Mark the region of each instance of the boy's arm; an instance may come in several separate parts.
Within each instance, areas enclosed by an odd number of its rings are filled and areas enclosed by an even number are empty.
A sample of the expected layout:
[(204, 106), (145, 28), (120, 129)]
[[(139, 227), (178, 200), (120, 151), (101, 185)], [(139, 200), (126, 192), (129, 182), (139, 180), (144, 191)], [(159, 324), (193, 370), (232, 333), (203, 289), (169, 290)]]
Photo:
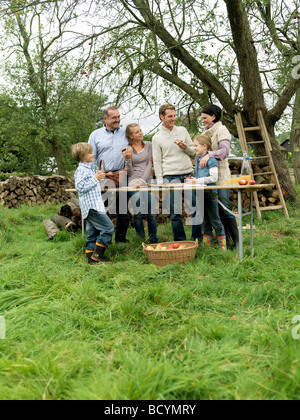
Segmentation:
[(75, 187), (79, 194), (83, 194), (88, 192), (99, 185), (99, 181), (96, 178), (96, 177), (84, 171), (77, 171), (75, 175)]

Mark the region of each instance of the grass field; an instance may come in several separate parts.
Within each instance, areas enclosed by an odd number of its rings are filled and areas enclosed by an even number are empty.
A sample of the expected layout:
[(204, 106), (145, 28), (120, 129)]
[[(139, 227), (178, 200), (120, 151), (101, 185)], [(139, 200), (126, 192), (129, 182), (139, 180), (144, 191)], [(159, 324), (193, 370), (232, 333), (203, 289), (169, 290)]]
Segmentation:
[[(199, 249), (195, 261), (184, 266), (176, 265), (160, 268), (149, 264), (132, 228), (129, 233), (130, 245), (111, 245), (110, 252), (115, 264), (108, 266), (89, 266), (86, 262), (81, 234), (62, 232), (51, 242), (46, 237), (42, 221), (56, 212), (58, 206), (26, 207), (16, 210), (0, 209), (0, 315), (6, 320), (6, 338), (0, 341), (0, 399), (40, 399), (53, 400), (80, 399), (154, 399), (193, 400), (212, 399), (300, 399), (300, 342), (291, 334), (297, 327), (291, 320), (300, 313), (300, 248), (299, 203), (289, 204), (291, 220), (285, 220), (281, 212), (263, 213), (263, 221), (255, 221), (255, 259), (249, 259), (249, 239), (246, 235), (246, 258), (240, 263), (237, 252)], [(171, 238), (170, 225), (159, 227), (159, 240), (163, 241)]]

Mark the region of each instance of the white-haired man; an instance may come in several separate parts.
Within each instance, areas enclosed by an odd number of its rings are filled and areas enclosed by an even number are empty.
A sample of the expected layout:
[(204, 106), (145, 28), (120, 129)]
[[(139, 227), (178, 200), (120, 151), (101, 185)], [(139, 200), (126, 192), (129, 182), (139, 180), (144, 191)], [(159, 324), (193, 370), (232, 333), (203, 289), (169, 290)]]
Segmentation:
[[(104, 126), (103, 127), (92, 132), (89, 139), (89, 143), (92, 147), (95, 155), (95, 162), (98, 168), (99, 168), (101, 160), (104, 160), (105, 166), (107, 172), (114, 172), (124, 169), (125, 165), (125, 161), (122, 150), (128, 147), (128, 141), (125, 132), (125, 128), (120, 126), (120, 114), (118, 109), (114, 106), (107, 107), (103, 111)], [(129, 219), (127, 207), (127, 197), (122, 197), (122, 210), (120, 207), (120, 199), (117, 199), (116, 205), (117, 219), (115, 238), (116, 243), (124, 243), (128, 242), (126, 236), (129, 225)]]

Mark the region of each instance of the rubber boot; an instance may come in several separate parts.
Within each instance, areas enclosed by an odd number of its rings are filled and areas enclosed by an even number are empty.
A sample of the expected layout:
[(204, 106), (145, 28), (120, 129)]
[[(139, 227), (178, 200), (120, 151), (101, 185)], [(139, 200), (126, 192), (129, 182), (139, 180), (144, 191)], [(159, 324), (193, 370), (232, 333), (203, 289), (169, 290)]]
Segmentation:
[(226, 222), (226, 229), (229, 233), (231, 238), (232, 238), (233, 244), (233, 249), (235, 250), (239, 249), (239, 229), (237, 224), (236, 219), (227, 219)]
[(104, 255), (106, 248), (104, 245), (97, 243), (94, 251), (91, 257), (92, 261), (96, 262), (97, 263), (111, 263), (112, 265), (112, 261), (105, 257), (104, 256)]
[(203, 246), (210, 246), (212, 245), (213, 237), (212, 235), (208, 235), (204, 234), (203, 237)]
[(88, 262), (88, 264), (97, 264), (97, 261), (93, 261), (92, 258), (92, 257), (94, 251), (90, 250), (86, 250), (86, 254)]
[(221, 235), (223, 236), (217, 236), (218, 240), (218, 242), (221, 248), (225, 251), (227, 250), (227, 248), (226, 235)]

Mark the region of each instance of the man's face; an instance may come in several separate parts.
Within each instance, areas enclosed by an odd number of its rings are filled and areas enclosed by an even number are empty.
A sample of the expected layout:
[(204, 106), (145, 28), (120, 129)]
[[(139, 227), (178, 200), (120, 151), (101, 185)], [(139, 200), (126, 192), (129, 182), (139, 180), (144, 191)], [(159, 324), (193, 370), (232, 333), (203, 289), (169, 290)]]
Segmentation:
[(108, 113), (108, 117), (104, 117), (104, 120), (106, 128), (112, 132), (119, 128), (120, 124), (120, 114), (118, 110), (109, 110)]
[(160, 116), (164, 127), (170, 130), (171, 130), (174, 128), (176, 120), (176, 111), (167, 109), (165, 112), (165, 116), (161, 115)]

